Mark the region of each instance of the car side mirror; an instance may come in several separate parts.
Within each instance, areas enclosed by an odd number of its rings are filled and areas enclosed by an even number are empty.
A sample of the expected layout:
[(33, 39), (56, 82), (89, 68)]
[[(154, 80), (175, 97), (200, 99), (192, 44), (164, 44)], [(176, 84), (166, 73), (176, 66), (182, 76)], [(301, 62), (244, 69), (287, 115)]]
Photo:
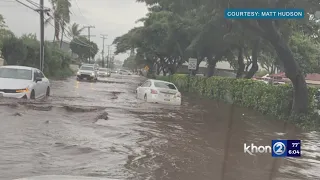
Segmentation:
[(35, 83), (36, 82), (42, 81), (42, 78), (38, 77), (35, 79)]

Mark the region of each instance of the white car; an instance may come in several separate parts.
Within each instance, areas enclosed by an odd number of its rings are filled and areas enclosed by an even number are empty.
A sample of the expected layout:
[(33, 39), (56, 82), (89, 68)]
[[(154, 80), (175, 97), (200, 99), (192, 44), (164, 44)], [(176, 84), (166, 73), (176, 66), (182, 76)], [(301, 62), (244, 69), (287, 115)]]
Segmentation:
[(77, 73), (77, 80), (87, 79), (88, 80), (95, 80), (95, 82), (98, 78), (98, 74), (97, 69), (93, 68), (95, 67), (93, 66), (82, 65), (79, 69)]
[(178, 90), (176, 86), (172, 83), (164, 81), (150, 79), (146, 81), (140, 86), (136, 89), (137, 97), (139, 99), (143, 99), (147, 102), (160, 103), (176, 105), (181, 105), (181, 94)]
[(111, 76), (110, 69), (106, 68), (99, 68), (98, 75), (98, 76), (103, 77), (110, 77)]
[(131, 72), (126, 70), (121, 70), (120, 69), (119, 74), (124, 75), (131, 75)]
[(17, 98), (31, 99), (35, 99), (50, 95), (50, 83), (49, 81), (40, 70), (35, 68), (22, 66), (0, 66), (0, 97)]

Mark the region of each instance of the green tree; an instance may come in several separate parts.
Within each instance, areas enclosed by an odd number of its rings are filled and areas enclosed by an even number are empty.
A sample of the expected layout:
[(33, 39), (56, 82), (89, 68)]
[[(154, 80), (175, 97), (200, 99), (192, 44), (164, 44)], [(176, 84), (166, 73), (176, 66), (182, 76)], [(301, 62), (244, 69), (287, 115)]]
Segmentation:
[(74, 23), (67, 29), (69, 29), (68, 34), (72, 39), (79, 37), (81, 33), (84, 29), (85, 28), (80, 28), (79, 25), (80, 24)]
[[(271, 1), (259, 0), (255, 1), (247, 0), (201, 0), (197, 1), (191, 0), (137, 0), (147, 4), (149, 8), (149, 14), (141, 20), (145, 24), (141, 27), (133, 29), (126, 34), (116, 39), (117, 52), (124, 52), (131, 49), (136, 49), (138, 59), (143, 59), (152, 70), (155, 65), (174, 73), (176, 68), (189, 57), (197, 58), (199, 62), (206, 60), (208, 64), (209, 71), (208, 75), (210, 76), (214, 73), (215, 66), (218, 61), (228, 61), (232, 66), (236, 68), (238, 78), (251, 78), (258, 70), (258, 63), (269, 66), (272, 73), (276, 68), (285, 70), (287, 76), (292, 82), (294, 89), (294, 102), (292, 108), (293, 112), (298, 113), (306, 113), (308, 101), (307, 94), (307, 88), (304, 77), (306, 73), (313, 72), (317, 72), (317, 68), (313, 67), (318, 63), (318, 53), (317, 49), (319, 41), (319, 24), (312, 14), (320, 8), (319, 2), (315, 0), (297, 1), (299, 0), (276, 1)], [(306, 18), (302, 20), (229, 20), (222, 17), (226, 8), (301, 8), (306, 10)], [(304, 42), (307, 46), (303, 47)], [(247, 68), (251, 65), (251, 69)]]
[[(50, 22), (53, 21), (54, 27), (55, 28), (54, 33), (54, 41), (56, 40), (60, 40), (60, 48), (61, 48), (63, 40), (64, 33), (66, 26), (66, 25), (70, 23), (70, 12), (71, 4), (69, 0), (50, 0), (53, 12), (53, 15), (48, 18), (45, 23), (46, 24), (52, 23)], [(61, 38), (59, 37), (60, 35), (61, 37)]]
[(13, 36), (14, 37), (5, 38), (3, 41), (3, 46), (1, 50), (3, 56), (5, 61), (5, 64), (10, 65), (22, 65), (27, 56), (27, 52), (28, 52), (27, 48), (24, 44), (22, 40)]
[[(7, 65), (18, 65), (29, 66), (39, 68), (39, 62), (40, 58), (39, 47), (40, 43), (37, 39), (35, 34), (26, 34), (18, 38), (14, 36), (8, 37), (4, 39), (3, 46), (1, 50), (3, 52), (3, 56)], [(71, 62), (71, 57), (60, 49), (57, 45), (52, 47), (52, 43), (46, 42), (45, 45), (45, 50), (44, 54), (45, 58), (44, 67), (44, 73), (49, 77), (66, 77), (72, 75), (72, 72), (69, 66)]]
[(76, 37), (78, 38), (74, 38), (70, 43), (70, 49), (71, 49), (73, 53), (77, 54), (82, 61), (82, 62), (86, 62), (86, 61), (90, 56), (93, 60), (96, 54), (97, 54), (99, 49), (98, 48), (97, 44), (91, 41), (90, 43), (87, 38), (83, 37)]
[(4, 18), (0, 13), (0, 28), (2, 28), (6, 27)]

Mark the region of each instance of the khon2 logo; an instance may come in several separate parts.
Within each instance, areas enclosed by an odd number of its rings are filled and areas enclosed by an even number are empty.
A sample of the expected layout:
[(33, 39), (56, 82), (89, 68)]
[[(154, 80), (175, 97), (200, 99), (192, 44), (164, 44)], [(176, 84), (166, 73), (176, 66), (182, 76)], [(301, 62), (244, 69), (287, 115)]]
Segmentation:
[(299, 140), (272, 140), (271, 146), (267, 145), (268, 146), (258, 146), (253, 143), (250, 144), (244, 143), (244, 153), (252, 155), (257, 154), (262, 154), (267, 153), (272, 155), (272, 157), (300, 157), (301, 155), (300, 148), (301, 150), (301, 141)]
[(285, 155), (286, 155), (286, 145), (282, 142), (274, 142), (274, 139), (272, 142), (272, 155), (273, 157), (277, 156), (279, 157)]

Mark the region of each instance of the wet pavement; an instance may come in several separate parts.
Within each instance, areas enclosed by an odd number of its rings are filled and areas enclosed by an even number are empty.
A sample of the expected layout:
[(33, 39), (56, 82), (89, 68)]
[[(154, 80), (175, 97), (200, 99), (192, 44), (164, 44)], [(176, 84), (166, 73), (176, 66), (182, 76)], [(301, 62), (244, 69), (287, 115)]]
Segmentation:
[[(313, 180), (320, 179), (320, 134), (316, 132), (302, 132), (290, 125), (268, 119), (247, 109), (216, 102), (184, 94), (182, 107), (174, 107), (166, 105), (149, 104), (135, 98), (134, 92), (139, 82), (143, 81), (143, 77), (114, 75), (110, 78), (102, 79), (95, 83), (85, 82), (77, 82), (74, 77), (67, 80), (52, 82), (52, 95), (49, 99), (31, 102), (12, 100), (0, 100), (0, 179), (10, 179), (41, 175), (65, 175), (88, 176), (104, 178), (127, 179), (213, 180), (232, 180), (309, 179)], [(243, 143), (254, 143), (258, 145), (270, 145), (272, 139), (302, 139), (302, 158), (272, 158), (270, 154), (258, 154), (254, 156), (244, 153)]]

